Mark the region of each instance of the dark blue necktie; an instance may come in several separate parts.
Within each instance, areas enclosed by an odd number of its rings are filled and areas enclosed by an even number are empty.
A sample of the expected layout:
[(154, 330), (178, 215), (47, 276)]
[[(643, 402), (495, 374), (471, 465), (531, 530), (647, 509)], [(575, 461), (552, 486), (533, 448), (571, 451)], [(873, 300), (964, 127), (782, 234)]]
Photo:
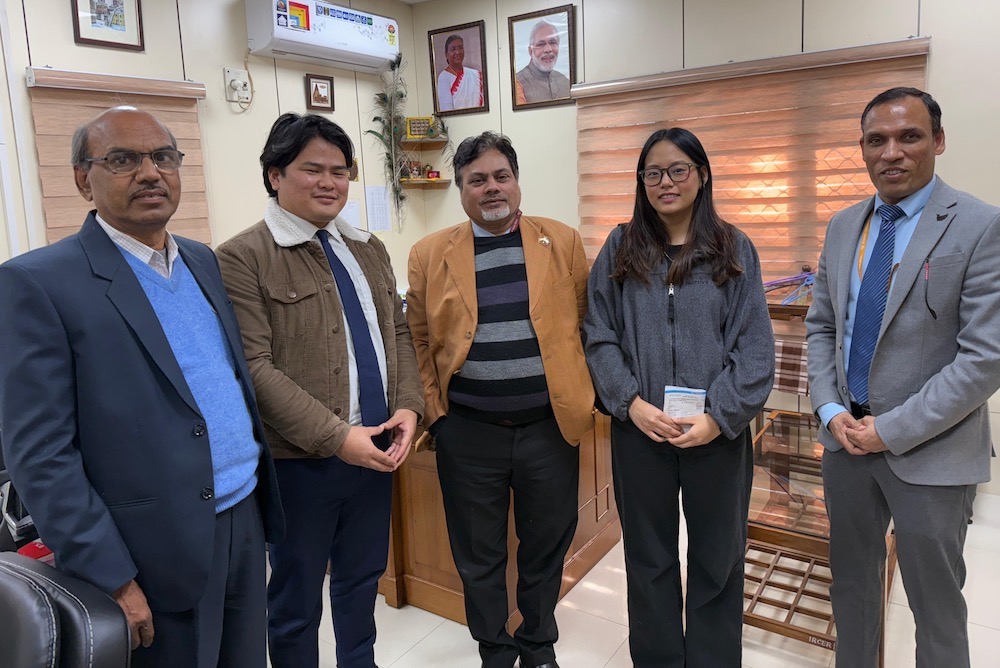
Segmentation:
[[(329, 234), (328, 230), (318, 230), (317, 236), (325, 253), (335, 279), (342, 305), (350, 330), (354, 350), (358, 376), (360, 408), (363, 426), (377, 426), (389, 419), (387, 404), (377, 357), (363, 309), (353, 282), (347, 269), (334, 252), (328, 240)], [(379, 448), (385, 450), (389, 444), (388, 433), (383, 433), (373, 440)]]
[(884, 204), (879, 207), (878, 212), (882, 220), (877, 240), (864, 272), (856, 306), (847, 376), (848, 386), (856, 402), (863, 405), (869, 402), (869, 373), (886, 305), (893, 265), (895, 241), (895, 221), (904, 216), (905, 212), (899, 206)]

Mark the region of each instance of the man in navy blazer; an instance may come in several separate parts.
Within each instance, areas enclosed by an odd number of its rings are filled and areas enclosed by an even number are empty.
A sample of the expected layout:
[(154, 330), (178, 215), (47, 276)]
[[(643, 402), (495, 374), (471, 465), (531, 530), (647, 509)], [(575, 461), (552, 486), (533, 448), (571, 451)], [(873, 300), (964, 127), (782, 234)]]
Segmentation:
[(837, 214), (830, 222), (815, 284), (814, 299), (806, 321), (812, 401), (823, 423), (823, 475), (830, 526), (831, 598), (838, 631), (837, 668), (872, 668), (877, 664), (886, 545), (885, 534), (890, 518), (894, 521), (898, 559), (916, 625), (916, 656), (918, 668), (969, 666), (967, 608), (961, 591), (965, 580), (963, 548), (977, 483), (990, 480), (990, 432), (987, 402), (1000, 385), (1000, 209), (954, 189), (934, 175), (935, 158), (946, 149), (940, 107), (928, 93), (910, 88), (893, 88), (875, 97), (861, 115), (861, 151), (878, 194)]
[(91, 582), (119, 601), (133, 634), (133, 666), (265, 666), (265, 540), (276, 541), (284, 529), (272, 461), (266, 446), (237, 325), (213, 252), (202, 244), (168, 234), (165, 227), (179, 205), (181, 154), (172, 135), (154, 116), (128, 106), (106, 111), (74, 134), (72, 159), (77, 189), (95, 205), (78, 234), (0, 265), (0, 421), (5, 459), (16, 487), (60, 569)]

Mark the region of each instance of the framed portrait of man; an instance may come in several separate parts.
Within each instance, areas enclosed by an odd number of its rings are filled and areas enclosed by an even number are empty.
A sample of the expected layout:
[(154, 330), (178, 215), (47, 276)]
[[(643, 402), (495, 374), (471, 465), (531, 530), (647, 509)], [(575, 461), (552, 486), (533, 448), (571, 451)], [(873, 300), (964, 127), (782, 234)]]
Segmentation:
[(570, 4), (549, 9), (508, 17), (511, 67), (511, 83), (514, 111), (535, 107), (571, 104), (570, 87), (575, 81), (575, 21), (574, 6)]
[(489, 111), (489, 103), (485, 45), (485, 21), (470, 23), (428, 31), (435, 115), (443, 116)]

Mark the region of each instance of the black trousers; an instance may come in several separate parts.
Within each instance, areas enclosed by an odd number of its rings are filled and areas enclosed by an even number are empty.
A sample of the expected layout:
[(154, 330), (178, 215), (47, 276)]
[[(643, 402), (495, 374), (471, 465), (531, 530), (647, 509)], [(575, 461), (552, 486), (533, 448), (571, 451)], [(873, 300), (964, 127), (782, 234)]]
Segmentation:
[(323, 610), (323, 584), (328, 561), (330, 565), (330, 595), (338, 668), (373, 668), (376, 631), (374, 613), (378, 582), (387, 565), (392, 475), (347, 464), (335, 456), (323, 459), (277, 459), (275, 465), (286, 521), (286, 534), (283, 542), (270, 546), (269, 556), (272, 571), (267, 591), (269, 652), (272, 668), (315, 668), (319, 665), (318, 632)]
[[(614, 419), (611, 432), (615, 495), (623, 530), (627, 577), (631, 657), (636, 668), (738, 668), (741, 664), (744, 563), (752, 469), (749, 428), (733, 441), (720, 437), (705, 446), (683, 449), (651, 441), (634, 424)], [(679, 493), (682, 498), (688, 536), (686, 627), (685, 633), (679, 554)]]
[(153, 610), (154, 640), (149, 648), (140, 648), (132, 654), (132, 668), (263, 668), (266, 664), (266, 648), (265, 547), (263, 529), (256, 494), (252, 494), (233, 507), (217, 515), (212, 568), (204, 595), (194, 609), (181, 612), (162, 612)]
[[(528, 668), (555, 660), (554, 644), (559, 638), (554, 613), (558, 599), (564, 559), (575, 532), (578, 517), (579, 449), (565, 442), (553, 417), (522, 427), (504, 427), (474, 421), (452, 413), (443, 423), (437, 435), (437, 463), (453, 557), (464, 586), (466, 614), (470, 633), (479, 642), (483, 668), (510, 668), (520, 655), (521, 666)], [(517, 553), (517, 606), (525, 620), (512, 636), (507, 632), (508, 604), (506, 581), (508, 510), (513, 489), (515, 530), (519, 541)]]

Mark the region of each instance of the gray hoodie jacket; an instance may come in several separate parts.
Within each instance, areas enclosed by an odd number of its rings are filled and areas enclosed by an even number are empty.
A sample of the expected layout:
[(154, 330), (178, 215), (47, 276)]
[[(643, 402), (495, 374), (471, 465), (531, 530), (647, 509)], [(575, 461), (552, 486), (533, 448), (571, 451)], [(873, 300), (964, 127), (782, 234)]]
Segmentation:
[(628, 406), (637, 395), (653, 405), (662, 407), (666, 384), (707, 390), (706, 411), (716, 420), (725, 439), (735, 439), (762, 408), (772, 388), (774, 369), (774, 340), (762, 283), (759, 257), (750, 239), (737, 230), (737, 248), (744, 273), (719, 287), (713, 283), (710, 265), (696, 265), (692, 275), (682, 286), (674, 286), (672, 297), (665, 279), (669, 263), (664, 259), (652, 275), (649, 286), (630, 278), (621, 284), (611, 278), (615, 255), (621, 243), (624, 225), (612, 231), (591, 270), (588, 289), (589, 307), (584, 323), (585, 353), (598, 397), (616, 419), (628, 420)]

